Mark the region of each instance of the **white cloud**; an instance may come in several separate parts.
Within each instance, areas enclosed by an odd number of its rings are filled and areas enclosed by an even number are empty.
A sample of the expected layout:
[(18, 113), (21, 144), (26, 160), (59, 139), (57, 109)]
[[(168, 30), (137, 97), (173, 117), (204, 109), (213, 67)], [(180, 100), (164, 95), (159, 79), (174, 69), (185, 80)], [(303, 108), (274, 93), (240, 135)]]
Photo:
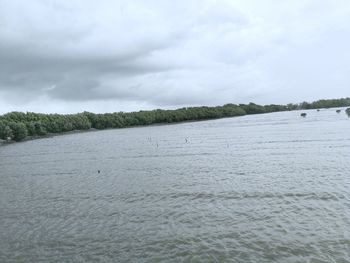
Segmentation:
[(260, 103), (283, 103), (324, 98), (349, 96), (348, 89), (350, 65), (348, 46), (350, 41), (350, 4), (347, 0), (263, 1), (254, 0), (132, 1), (85, 1), (1, 0), (0, 8), (0, 111), (23, 110), (71, 112), (87, 110), (102, 111), (135, 110), (139, 108), (172, 107), (187, 105), (238, 103), (253, 101)]

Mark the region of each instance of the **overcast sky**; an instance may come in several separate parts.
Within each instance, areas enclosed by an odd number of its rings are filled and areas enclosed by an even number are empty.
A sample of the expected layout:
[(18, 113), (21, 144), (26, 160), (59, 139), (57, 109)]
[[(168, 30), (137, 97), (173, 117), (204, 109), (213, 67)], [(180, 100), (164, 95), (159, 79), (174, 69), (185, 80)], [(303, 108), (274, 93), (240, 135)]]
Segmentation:
[(0, 113), (17, 110), (24, 111), (69, 113), (85, 111), (102, 112), (127, 111), (158, 108), (174, 108), (193, 105), (213, 105), (254, 102), (264, 104), (309, 101), (324, 98), (350, 97), (350, 0), (344, 0), (142, 0), (0, 0)]

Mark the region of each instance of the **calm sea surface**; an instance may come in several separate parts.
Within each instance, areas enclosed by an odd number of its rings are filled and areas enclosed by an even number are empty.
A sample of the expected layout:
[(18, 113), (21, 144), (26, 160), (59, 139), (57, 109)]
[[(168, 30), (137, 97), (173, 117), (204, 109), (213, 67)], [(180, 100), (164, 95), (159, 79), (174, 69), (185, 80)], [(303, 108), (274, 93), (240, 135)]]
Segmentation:
[(338, 115), (334, 109), (306, 111), (309, 115), (302, 119), (298, 111), (249, 116), (183, 124), (101, 131), (60, 136), (8, 145), (0, 147), (0, 262), (350, 262), (350, 120), (343, 111)]

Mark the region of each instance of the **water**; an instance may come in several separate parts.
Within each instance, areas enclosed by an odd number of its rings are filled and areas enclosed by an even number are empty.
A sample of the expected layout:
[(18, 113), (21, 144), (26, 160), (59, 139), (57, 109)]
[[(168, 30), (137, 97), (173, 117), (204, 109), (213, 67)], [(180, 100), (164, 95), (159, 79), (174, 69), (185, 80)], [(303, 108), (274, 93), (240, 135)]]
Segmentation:
[(114, 130), (67, 135), (8, 145), (0, 148), (0, 262), (350, 262), (350, 121), (344, 112), (337, 114), (334, 109), (308, 112), (307, 118), (300, 118), (300, 112), (288, 112), (249, 116), (183, 124)]

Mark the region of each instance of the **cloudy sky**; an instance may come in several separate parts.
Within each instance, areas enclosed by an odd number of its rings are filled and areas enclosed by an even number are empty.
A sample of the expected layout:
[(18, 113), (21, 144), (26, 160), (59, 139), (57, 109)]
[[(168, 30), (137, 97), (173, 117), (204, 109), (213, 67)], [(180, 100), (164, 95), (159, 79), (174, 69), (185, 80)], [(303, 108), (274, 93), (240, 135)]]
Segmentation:
[(160, 108), (174, 108), (192, 105), (218, 105), (228, 103), (246, 103), (251, 101), (264, 104), (309, 101), (324, 98), (350, 97), (350, 0), (146, 0), (0, 0), (0, 113), (16, 110), (23, 111), (70, 113), (83, 111), (108, 112)]

